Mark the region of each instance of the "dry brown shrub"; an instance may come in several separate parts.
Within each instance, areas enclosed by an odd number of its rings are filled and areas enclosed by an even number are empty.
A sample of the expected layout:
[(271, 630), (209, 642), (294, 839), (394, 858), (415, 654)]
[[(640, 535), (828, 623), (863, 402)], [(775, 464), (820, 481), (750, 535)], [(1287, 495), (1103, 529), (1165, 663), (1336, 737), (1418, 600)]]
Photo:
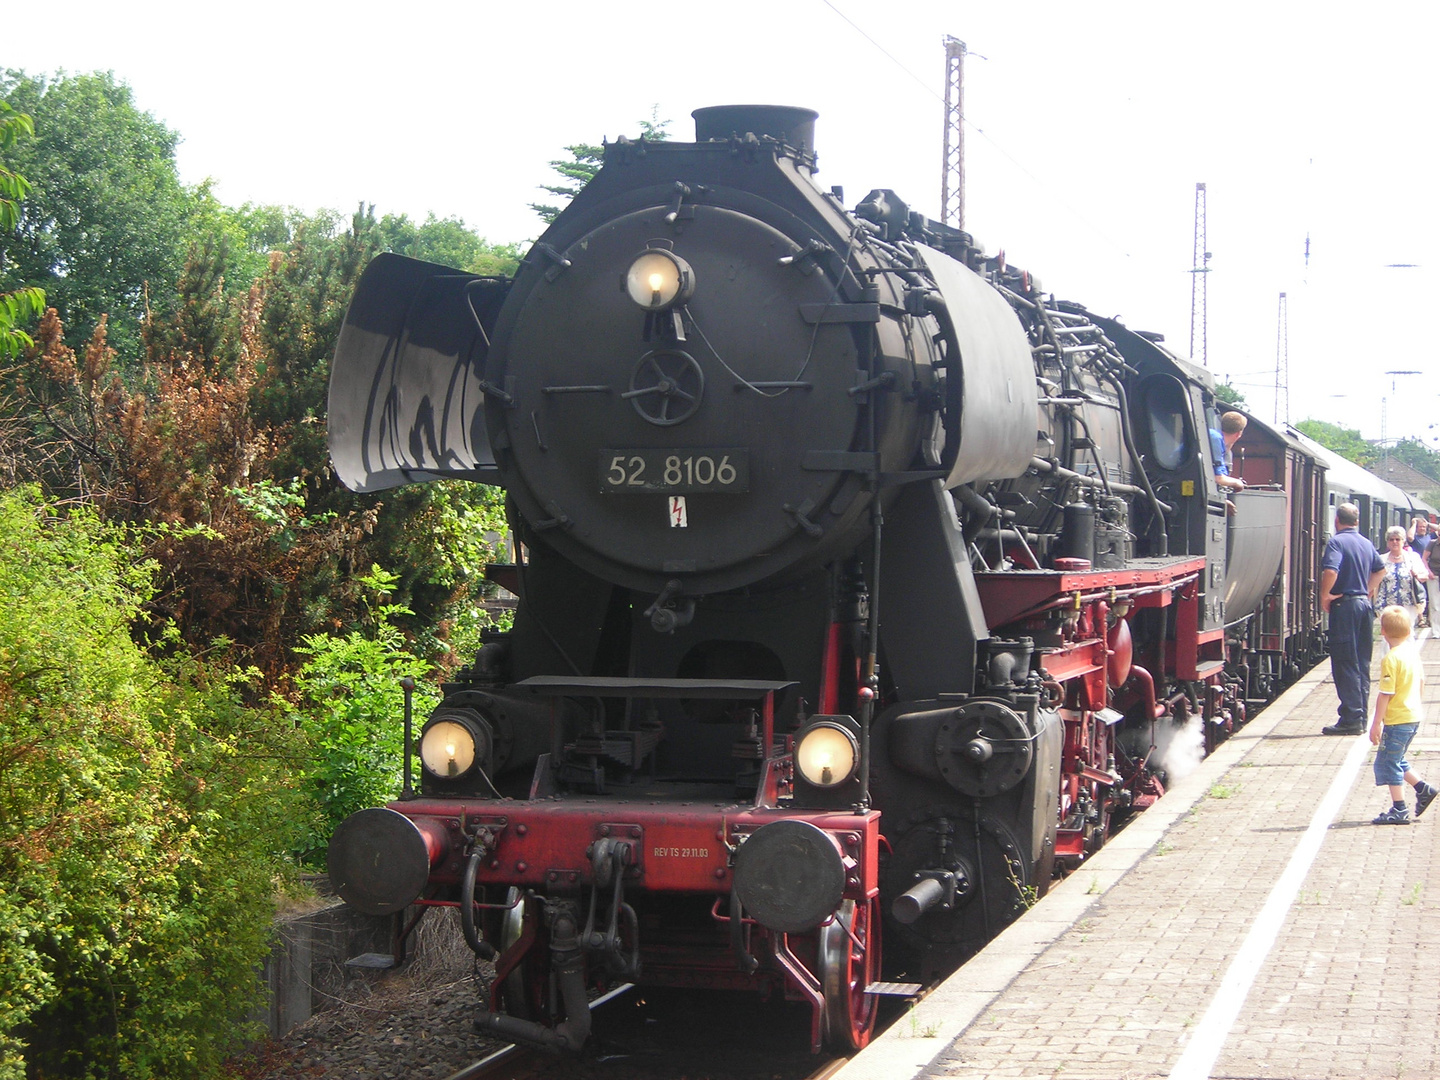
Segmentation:
[[(149, 528), (146, 552), (160, 567), (160, 589), (150, 609), (154, 619), (172, 621), (192, 646), (204, 648), (217, 639), (232, 641), (236, 657), (283, 681), (298, 635), (316, 629), (314, 613), (303, 610), (297, 594), (322, 565), (344, 563), (364, 542), (373, 527), (373, 512), (311, 522), (301, 506), (285, 506), (285, 520), (259, 518), (239, 497), (269, 475), (267, 466), (289, 442), (289, 429), (255, 422), (252, 406), (267, 358), (261, 324), (266, 296), (262, 278), (233, 307), (225, 357), (194, 350), (195, 337), (146, 320), (147, 360), (125, 380), (113, 372), (116, 352), (109, 346), (103, 317), (79, 358), (65, 345), (61, 320), (54, 309), (48, 310), (35, 335), (35, 346), (17, 367), (0, 374), (0, 477), (16, 482), (37, 481), (52, 495), (96, 504), (107, 519)], [(326, 478), (310, 478), (310, 484), (329, 484)]]

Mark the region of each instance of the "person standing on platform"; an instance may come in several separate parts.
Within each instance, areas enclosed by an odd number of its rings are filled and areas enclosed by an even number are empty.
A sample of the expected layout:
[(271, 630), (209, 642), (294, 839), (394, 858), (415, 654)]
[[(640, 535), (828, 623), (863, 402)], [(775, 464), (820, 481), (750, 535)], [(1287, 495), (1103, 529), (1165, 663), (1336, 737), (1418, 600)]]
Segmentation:
[(1381, 678), (1368, 739), (1378, 748), (1374, 764), (1376, 787), (1388, 786), (1393, 805), (1371, 821), (1377, 825), (1409, 825), (1411, 817), (1404, 801), (1404, 784), (1409, 783), (1415, 790), (1415, 818), (1420, 817), (1435, 798), (1436, 790), (1410, 770), (1406, 755), (1423, 715), (1424, 674), (1418, 644), (1411, 634), (1411, 613), (1402, 606), (1385, 607), (1380, 616), (1381, 630), (1389, 649), (1381, 665)]
[(1382, 559), (1384, 571), (1377, 593), (1372, 596), (1372, 605), (1377, 611), (1392, 606), (1401, 606), (1410, 612), (1413, 626), (1423, 609), (1423, 602), (1426, 598), (1425, 583), (1429, 576), (1429, 571), (1414, 550), (1406, 546), (1406, 531), (1402, 526), (1394, 525), (1386, 531), (1386, 552)]
[(1374, 613), (1370, 597), (1384, 575), (1384, 565), (1374, 545), (1358, 532), (1359, 510), (1353, 503), (1343, 503), (1336, 509), (1336, 531), (1325, 547), (1319, 588), (1321, 609), (1329, 614), (1329, 641), (1333, 675), (1339, 699), (1338, 722), (1322, 729), (1323, 735), (1357, 735), (1364, 732), (1370, 685)]
[[(1431, 576), (1429, 596), (1431, 611), (1431, 620), (1432, 628), (1440, 623), (1440, 543), (1432, 543), (1427, 552), (1426, 564)], [(1431, 526), (1431, 534), (1433, 538), (1440, 539), (1439, 526)]]
[[(1436, 539), (1436, 533), (1426, 517), (1417, 516), (1412, 519), (1411, 526), (1407, 533), (1407, 545), (1418, 554), (1422, 562), (1429, 568), (1429, 555)], [(1435, 616), (1436, 583), (1433, 574), (1425, 583), (1421, 599), (1419, 627), (1430, 627)]]

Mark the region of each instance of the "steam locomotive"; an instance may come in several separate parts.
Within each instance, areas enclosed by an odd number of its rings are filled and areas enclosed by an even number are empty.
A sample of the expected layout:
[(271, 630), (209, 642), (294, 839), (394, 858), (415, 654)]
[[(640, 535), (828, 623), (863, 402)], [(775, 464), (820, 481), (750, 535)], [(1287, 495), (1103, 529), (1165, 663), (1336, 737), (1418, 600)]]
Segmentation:
[(1245, 467), (1266, 475), (1228, 500), (1216, 486), (1209, 430), (1218, 428), (1212, 378), (1148, 335), (1043, 293), (1035, 278), (880, 189), (851, 210), (813, 181), (815, 112), (758, 105), (698, 109), (694, 143), (621, 139), (606, 146), (603, 167), (536, 243), (513, 279), (486, 278), (393, 255), (377, 256), (360, 280), (333, 360), (328, 423), (334, 469), (357, 492), (451, 476), (504, 487), (518, 557), (487, 574), (518, 597), (512, 630), (491, 635), (414, 735), (406, 712), (405, 790), (398, 800), (347, 819), (330, 844), (330, 879), (346, 902), (375, 915), (457, 906), (467, 942), (496, 968), (477, 1026), (507, 1039), (573, 1051), (589, 1034), (587, 995), (609, 983), (750, 989), (810, 1004), (810, 1042), (851, 1050), (868, 1043), (879, 997), (956, 966), (1103, 843), (1114, 818), (1157, 799), (1167, 779), (1158, 752), (1175, 729), (1198, 725), (1211, 742), (1319, 654), (1318, 569), (1324, 469), (1288, 433), (1251, 423)]

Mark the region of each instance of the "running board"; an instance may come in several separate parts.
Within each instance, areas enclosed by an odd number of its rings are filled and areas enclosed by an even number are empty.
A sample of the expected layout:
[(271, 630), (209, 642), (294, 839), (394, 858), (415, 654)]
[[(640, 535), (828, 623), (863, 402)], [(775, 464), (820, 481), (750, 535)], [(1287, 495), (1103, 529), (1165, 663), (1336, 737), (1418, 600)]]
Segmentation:
[(923, 988), (921, 983), (889, 982), (876, 982), (868, 984), (865, 988), (865, 993), (876, 995), (908, 997), (918, 995)]

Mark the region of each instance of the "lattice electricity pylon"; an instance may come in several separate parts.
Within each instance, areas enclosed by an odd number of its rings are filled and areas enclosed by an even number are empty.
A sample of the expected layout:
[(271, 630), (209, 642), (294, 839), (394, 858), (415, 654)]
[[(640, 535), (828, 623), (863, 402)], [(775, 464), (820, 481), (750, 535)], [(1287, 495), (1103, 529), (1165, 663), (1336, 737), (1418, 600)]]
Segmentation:
[(966, 43), (948, 35), (945, 39), (946, 59), (945, 102), (941, 189), (941, 213), (943, 223), (964, 229), (964, 141), (963, 69)]
[(1274, 424), (1289, 423), (1288, 369), (1288, 317), (1287, 296), (1285, 292), (1280, 292), (1278, 303), (1277, 334), (1277, 346), (1274, 391)]
[[(1208, 309), (1207, 277), (1209, 272), (1208, 263), (1211, 257), (1206, 238), (1206, 183), (1196, 183), (1193, 251), (1192, 260), (1192, 279), (1190, 357), (1208, 367), (1207, 327)], [(1195, 351), (1197, 326), (1199, 331), (1200, 352)]]

